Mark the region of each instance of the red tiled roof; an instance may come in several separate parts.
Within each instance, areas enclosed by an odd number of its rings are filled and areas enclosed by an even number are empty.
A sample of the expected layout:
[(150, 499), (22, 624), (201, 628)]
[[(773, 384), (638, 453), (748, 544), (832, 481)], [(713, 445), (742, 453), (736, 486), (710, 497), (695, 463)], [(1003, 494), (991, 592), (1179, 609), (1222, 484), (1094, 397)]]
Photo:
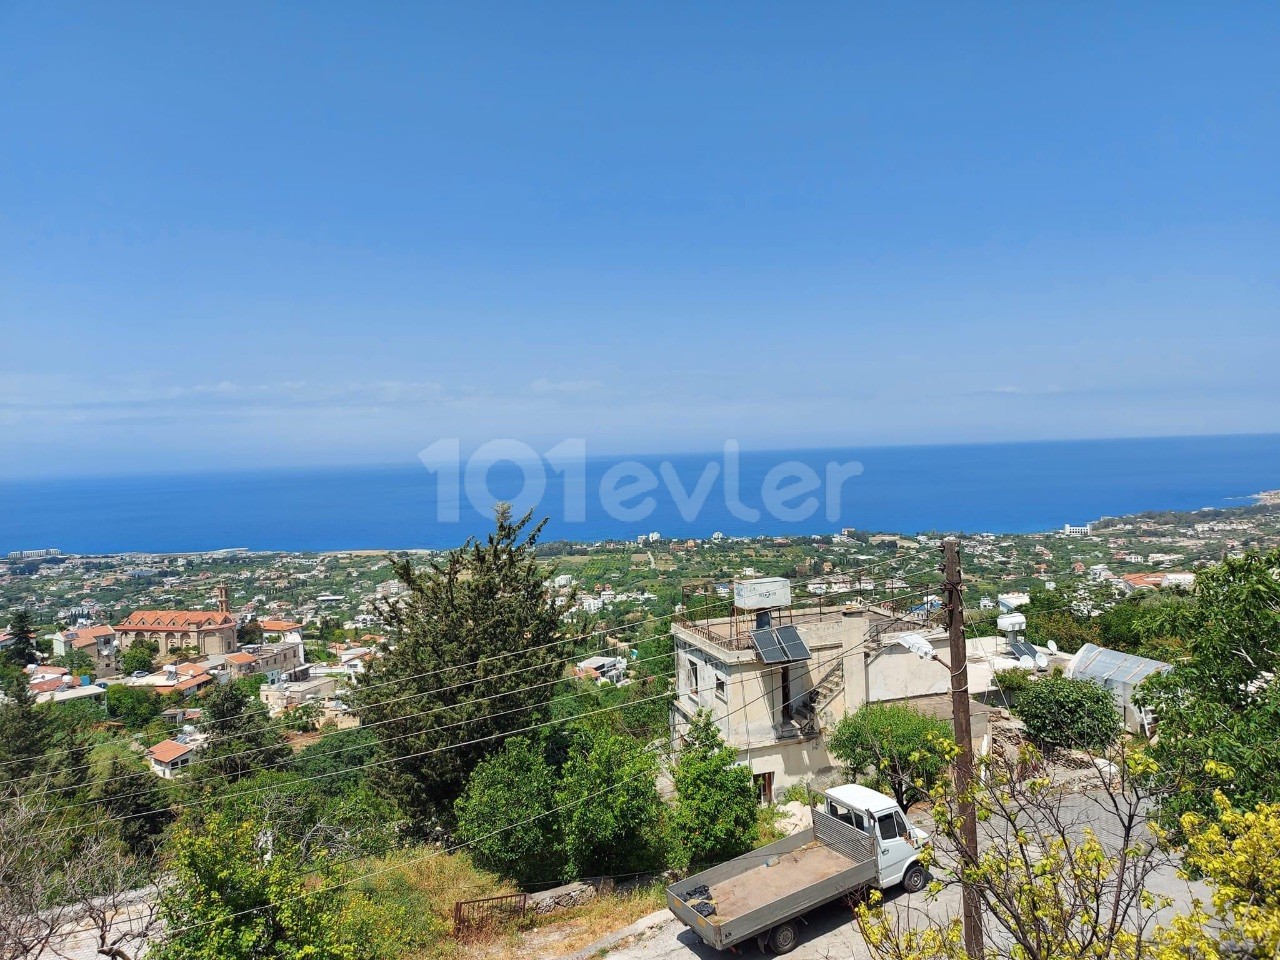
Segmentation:
[(1132, 573), (1123, 575), (1123, 580), (1132, 586), (1136, 587), (1147, 586), (1158, 587), (1162, 585), (1164, 573)]
[(253, 654), (242, 652), (238, 652), (226, 655), (226, 661), (240, 665), (246, 665), (256, 662), (256, 658)]
[(180, 692), (184, 692), (212, 681), (213, 678), (208, 673), (202, 673), (183, 680), (173, 685), (173, 689)]
[(264, 632), (285, 632), (297, 630), (301, 630), (303, 625), (295, 622), (282, 620), (263, 620), (259, 622)]
[(68, 682), (66, 678), (53, 678), (29, 683), (29, 691), (34, 694), (56, 691)]
[(162, 631), (171, 630), (191, 630), (234, 626), (237, 620), (229, 614), (215, 611), (142, 610), (132, 612), (126, 619), (114, 627), (116, 631), (126, 630), (130, 631), (142, 629)]
[(160, 763), (169, 763), (189, 753), (193, 749), (190, 745), (167, 739), (150, 748), (147, 752), (148, 756)]
[(63, 636), (71, 641), (74, 648), (78, 649), (95, 646), (100, 638), (113, 637), (115, 632), (112, 627), (105, 625), (99, 625), (73, 629), (66, 632)]

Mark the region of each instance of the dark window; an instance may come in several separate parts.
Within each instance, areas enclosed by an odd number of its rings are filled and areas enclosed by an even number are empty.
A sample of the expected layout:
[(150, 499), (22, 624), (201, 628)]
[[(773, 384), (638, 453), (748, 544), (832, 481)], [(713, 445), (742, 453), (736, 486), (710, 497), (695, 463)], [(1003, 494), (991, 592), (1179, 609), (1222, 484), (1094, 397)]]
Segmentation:
[(894, 814), (885, 814), (877, 818), (881, 838), (884, 840), (894, 839), (900, 836), (897, 821)]
[(846, 810), (833, 802), (828, 801), (828, 811), (832, 816), (841, 821), (852, 826), (854, 823), (853, 815), (851, 811)]

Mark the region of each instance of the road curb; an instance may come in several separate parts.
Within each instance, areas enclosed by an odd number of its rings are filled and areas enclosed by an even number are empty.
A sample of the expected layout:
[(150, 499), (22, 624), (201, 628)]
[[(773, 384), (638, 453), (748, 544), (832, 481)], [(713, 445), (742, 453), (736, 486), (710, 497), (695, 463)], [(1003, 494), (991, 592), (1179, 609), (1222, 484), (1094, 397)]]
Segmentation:
[(574, 953), (563, 957), (558, 960), (585, 960), (615, 947), (627, 939), (638, 936), (661, 925), (666, 921), (675, 922), (675, 918), (667, 909), (663, 908), (643, 917), (624, 928), (598, 940)]

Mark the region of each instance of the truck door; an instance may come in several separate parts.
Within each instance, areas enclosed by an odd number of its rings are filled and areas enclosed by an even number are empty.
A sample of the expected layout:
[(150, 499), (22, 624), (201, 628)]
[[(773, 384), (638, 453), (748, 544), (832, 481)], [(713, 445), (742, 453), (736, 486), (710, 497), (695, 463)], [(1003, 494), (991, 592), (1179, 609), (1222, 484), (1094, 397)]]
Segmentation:
[(895, 810), (876, 815), (876, 838), (878, 842), (878, 868), (881, 888), (887, 888), (901, 882), (907, 866), (918, 854), (912, 830), (900, 812)]

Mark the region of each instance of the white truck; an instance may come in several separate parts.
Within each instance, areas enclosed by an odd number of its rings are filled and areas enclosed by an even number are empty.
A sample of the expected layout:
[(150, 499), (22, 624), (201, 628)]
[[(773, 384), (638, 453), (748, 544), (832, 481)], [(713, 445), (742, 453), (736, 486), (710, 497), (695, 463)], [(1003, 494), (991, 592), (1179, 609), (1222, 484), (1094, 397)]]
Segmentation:
[(893, 799), (869, 788), (850, 784), (824, 791), (819, 805), (812, 810), (813, 827), (674, 883), (666, 889), (667, 903), (673, 914), (711, 946), (724, 951), (754, 937), (761, 948), (780, 954), (791, 951), (800, 943), (798, 919), (809, 911), (845, 895), (855, 895), (872, 887), (885, 888), (900, 884), (909, 892), (919, 892), (928, 881), (920, 859), (930, 838), (911, 824)]

